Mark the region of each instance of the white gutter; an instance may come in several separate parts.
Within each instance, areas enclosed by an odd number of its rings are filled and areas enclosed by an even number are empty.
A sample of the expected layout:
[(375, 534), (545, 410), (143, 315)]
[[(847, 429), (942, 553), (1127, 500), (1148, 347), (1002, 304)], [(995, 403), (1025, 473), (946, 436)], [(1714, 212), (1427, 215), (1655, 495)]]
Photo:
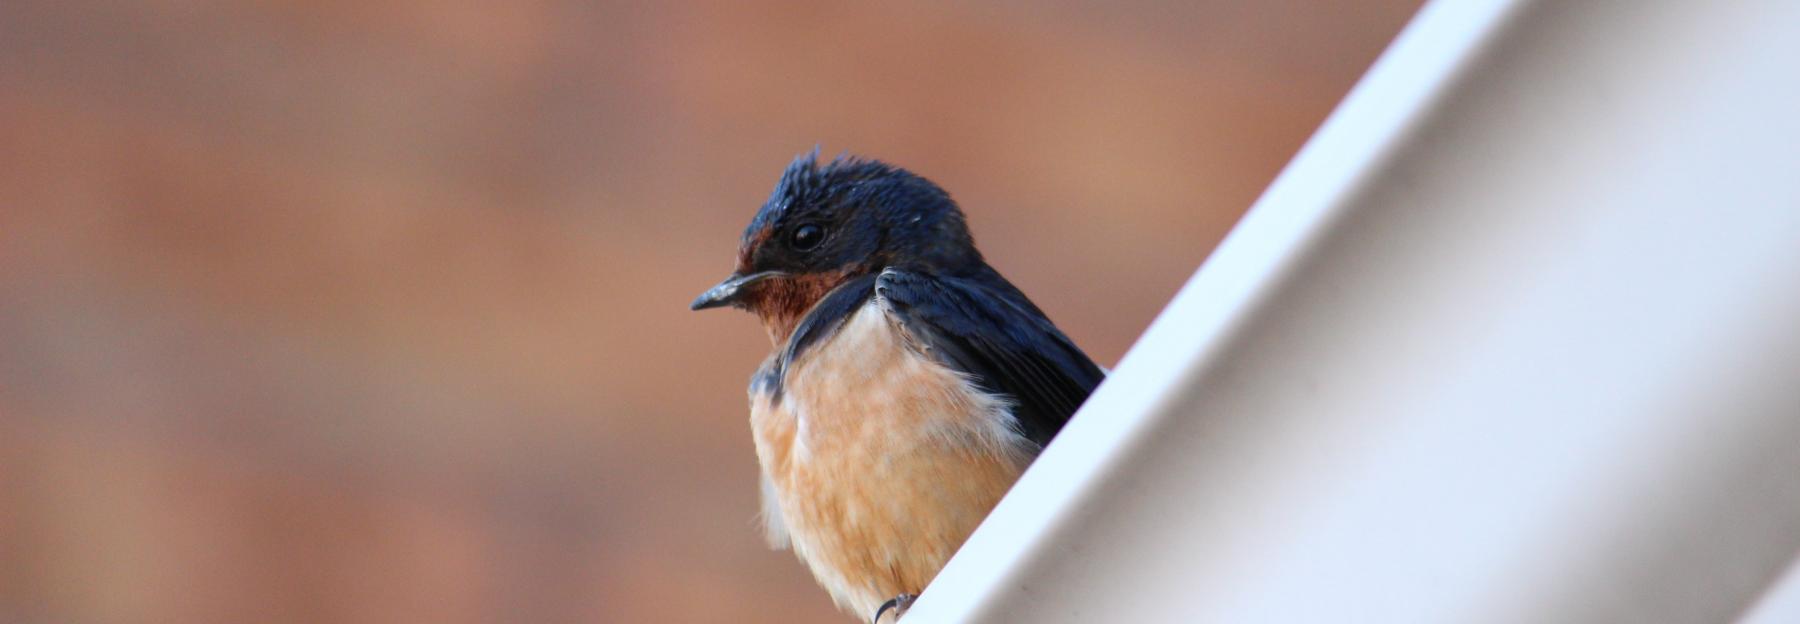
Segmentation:
[(927, 591), (906, 622), (1721, 622), (1752, 612), (1759, 621), (1800, 621), (1792, 589), (1771, 590), (1800, 548), (1800, 30), (1800, 2), (1462, 1), (1429, 4), (1133, 348), (1109, 379)]

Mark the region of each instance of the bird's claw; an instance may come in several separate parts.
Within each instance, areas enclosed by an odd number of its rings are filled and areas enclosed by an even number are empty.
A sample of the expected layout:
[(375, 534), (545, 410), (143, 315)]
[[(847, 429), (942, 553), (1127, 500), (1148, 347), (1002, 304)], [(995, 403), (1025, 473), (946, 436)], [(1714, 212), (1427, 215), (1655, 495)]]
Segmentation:
[(875, 613), (871, 623), (879, 623), (883, 615), (892, 609), (896, 621), (905, 614), (909, 607), (917, 598), (917, 594), (900, 594), (882, 604)]

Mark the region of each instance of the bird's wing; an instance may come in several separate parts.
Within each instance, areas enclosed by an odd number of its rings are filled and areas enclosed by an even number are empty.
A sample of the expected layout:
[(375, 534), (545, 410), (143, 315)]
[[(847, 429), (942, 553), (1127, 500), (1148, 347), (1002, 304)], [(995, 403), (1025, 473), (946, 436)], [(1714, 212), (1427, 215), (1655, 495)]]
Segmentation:
[(1006, 396), (1014, 405), (1013, 413), (1021, 433), (1040, 446), (1047, 444), (1104, 377), (1103, 371), (1013, 288), (994, 288), (973, 280), (889, 268), (877, 277), (875, 291), (915, 340), (941, 362), (970, 376), (982, 389)]

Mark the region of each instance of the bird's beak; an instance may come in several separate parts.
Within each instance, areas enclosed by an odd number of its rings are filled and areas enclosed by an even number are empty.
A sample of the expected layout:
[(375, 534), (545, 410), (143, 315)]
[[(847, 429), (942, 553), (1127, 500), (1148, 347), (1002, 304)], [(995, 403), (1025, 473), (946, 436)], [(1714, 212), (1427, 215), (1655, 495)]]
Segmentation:
[(762, 280), (782, 274), (776, 271), (766, 271), (747, 275), (733, 274), (695, 299), (690, 306), (691, 310), (700, 310), (733, 304), (748, 291), (748, 287)]

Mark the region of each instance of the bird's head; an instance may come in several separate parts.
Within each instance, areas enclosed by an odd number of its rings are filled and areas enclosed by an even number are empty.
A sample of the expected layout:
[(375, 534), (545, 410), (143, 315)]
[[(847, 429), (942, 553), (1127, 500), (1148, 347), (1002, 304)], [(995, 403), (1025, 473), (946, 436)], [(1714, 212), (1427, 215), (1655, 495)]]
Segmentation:
[(950, 273), (982, 264), (960, 210), (943, 190), (922, 177), (877, 161), (842, 156), (820, 166), (816, 150), (796, 158), (785, 170), (768, 201), (759, 209), (742, 236), (735, 272), (691, 303), (694, 310), (725, 306), (744, 308), (761, 317), (777, 344), (785, 340), (805, 313), (830, 291), (852, 279), (894, 266)]

